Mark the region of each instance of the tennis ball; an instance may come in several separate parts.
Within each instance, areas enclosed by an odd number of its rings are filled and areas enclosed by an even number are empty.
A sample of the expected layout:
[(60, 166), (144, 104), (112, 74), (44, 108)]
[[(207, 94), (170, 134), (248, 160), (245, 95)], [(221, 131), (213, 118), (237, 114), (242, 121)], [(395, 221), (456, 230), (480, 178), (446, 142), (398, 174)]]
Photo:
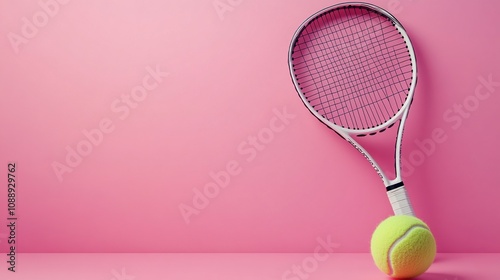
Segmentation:
[(411, 278), (419, 275), (425, 272), (431, 266), (436, 254), (436, 245), (435, 240), (428, 226), (421, 220), (412, 216), (400, 215), (389, 217), (379, 224), (372, 236), (371, 243), (371, 253), (377, 267), (383, 272), (394, 278)]

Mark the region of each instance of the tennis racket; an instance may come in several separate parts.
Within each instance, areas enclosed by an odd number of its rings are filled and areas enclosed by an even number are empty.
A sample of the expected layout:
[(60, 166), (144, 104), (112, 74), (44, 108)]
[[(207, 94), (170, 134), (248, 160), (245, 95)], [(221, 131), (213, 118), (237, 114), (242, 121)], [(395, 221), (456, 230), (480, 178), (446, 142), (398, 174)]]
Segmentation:
[[(383, 181), (395, 215), (415, 215), (401, 177), (401, 145), (404, 126), (413, 97), (417, 79), (416, 59), (411, 42), (404, 28), (390, 13), (372, 4), (352, 2), (335, 5), (324, 9), (316, 13), (303, 22), (293, 36), (289, 50), (289, 66), (292, 80), (299, 95), (305, 105), (313, 115), (356, 148), (371, 164)], [(396, 124), (398, 128), (394, 154), (395, 178), (390, 179), (368, 152), (354, 139), (383, 132)]]

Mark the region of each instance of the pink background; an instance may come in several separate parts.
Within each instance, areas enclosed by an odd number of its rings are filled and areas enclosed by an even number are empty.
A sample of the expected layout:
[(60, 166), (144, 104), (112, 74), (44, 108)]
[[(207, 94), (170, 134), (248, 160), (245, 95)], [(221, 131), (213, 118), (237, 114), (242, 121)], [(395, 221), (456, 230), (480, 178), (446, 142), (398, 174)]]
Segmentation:
[[(6, 182), (7, 163), (14, 160), (18, 165), (18, 252), (312, 252), (318, 237), (330, 235), (339, 245), (338, 252), (368, 252), (371, 233), (377, 224), (391, 213), (382, 183), (363, 157), (313, 117), (301, 103), (290, 80), (287, 63), (288, 46), (293, 33), (303, 20), (316, 11), (338, 2), (332, 1), (255, 1), (220, 0), (229, 9), (219, 16), (211, 0), (183, 1), (77, 0), (58, 5), (59, 9), (42, 27), (16, 49), (9, 40), (11, 32), (21, 36), (24, 16), (33, 22), (33, 16), (44, 10), (37, 1), (0, 1), (0, 129), (0, 182)], [(498, 167), (500, 127), (497, 122), (500, 103), (500, 86), (484, 87), (479, 77), (500, 81), (500, 22), (498, 1), (483, 1), (476, 6), (464, 1), (392, 1), (371, 1), (392, 12), (405, 26), (414, 44), (418, 62), (419, 82), (404, 137), (405, 181), (418, 216), (428, 223), (437, 239), (439, 252), (500, 252)], [(78, 166), (58, 180), (52, 166), (54, 162), (64, 163), (68, 145), (73, 148), (86, 139), (81, 131), (97, 129), (102, 119), (109, 119), (114, 127)], [(213, 180), (209, 175), (235, 163), (239, 164), (228, 185), (208, 200), (209, 205), (185, 221), (179, 209), (182, 204), (193, 206), (194, 189), (200, 190)], [(158, 67), (169, 74), (126, 116), (113, 111), (112, 104), (123, 106), (121, 95), (127, 95), (149, 75), (146, 69)], [(429, 143), (435, 129), (445, 134), (427, 155), (419, 151), (418, 141)], [(266, 140), (250, 158), (249, 138), (256, 135)], [(6, 213), (6, 187), (1, 188), (0, 219), (4, 224)], [(275, 112), (284, 110), (295, 116), (284, 123), (275, 120)], [(6, 250), (5, 227), (0, 227), (0, 248)], [(454, 107), (465, 102), (466, 110), (461, 116)], [(488, 96), (479, 101), (474, 95), (477, 88), (479, 93)]]

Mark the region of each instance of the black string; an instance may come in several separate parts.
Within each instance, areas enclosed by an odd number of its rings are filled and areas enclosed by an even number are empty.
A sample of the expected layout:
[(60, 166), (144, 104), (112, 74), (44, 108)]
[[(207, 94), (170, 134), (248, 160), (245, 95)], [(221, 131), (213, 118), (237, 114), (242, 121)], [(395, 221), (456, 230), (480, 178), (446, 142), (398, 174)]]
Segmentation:
[(361, 7), (346, 7), (330, 11), (317, 17), (306, 26), (294, 43), (292, 56), (294, 73), (303, 93), (311, 105), (323, 116), (335, 124), (348, 128), (357, 129), (364, 129), (374, 127), (386, 122), (398, 112), (407, 97), (412, 78), (412, 65), (408, 47), (403, 37), (390, 19), (375, 11)]

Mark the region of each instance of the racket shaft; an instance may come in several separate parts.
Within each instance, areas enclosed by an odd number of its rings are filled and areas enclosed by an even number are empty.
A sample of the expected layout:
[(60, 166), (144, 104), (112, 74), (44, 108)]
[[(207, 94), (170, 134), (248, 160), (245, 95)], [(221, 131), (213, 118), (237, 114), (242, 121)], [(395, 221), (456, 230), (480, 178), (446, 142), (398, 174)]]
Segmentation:
[(415, 216), (412, 205), (411, 204), (406, 190), (404, 186), (401, 186), (393, 190), (388, 191), (387, 194), (393, 210), (395, 215), (404, 215)]

